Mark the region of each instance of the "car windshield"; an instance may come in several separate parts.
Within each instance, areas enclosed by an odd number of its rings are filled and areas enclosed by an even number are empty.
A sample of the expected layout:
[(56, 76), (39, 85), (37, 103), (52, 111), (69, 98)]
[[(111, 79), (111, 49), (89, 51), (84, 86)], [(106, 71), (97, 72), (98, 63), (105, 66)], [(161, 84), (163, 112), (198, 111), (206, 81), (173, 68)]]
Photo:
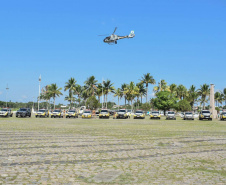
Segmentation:
[(192, 115), (192, 113), (188, 112), (189, 113), (184, 113), (187, 115)]
[(101, 112), (108, 112), (108, 110), (101, 110)]
[(143, 113), (143, 111), (136, 111), (136, 113)]
[(119, 110), (119, 112), (127, 112), (124, 110)]
[(43, 110), (39, 110), (39, 112), (45, 112), (45, 110), (41, 109)]
[(168, 114), (174, 114), (174, 112), (168, 112)]
[(210, 111), (202, 111), (202, 113), (210, 113)]
[(20, 109), (20, 111), (26, 111), (28, 109)]
[(60, 112), (60, 110), (58, 109), (56, 110), (52, 111), (54, 112)]
[(1, 109), (1, 111), (7, 111), (7, 109)]
[(153, 111), (152, 114), (159, 114), (159, 112), (157, 111)]
[(226, 112), (223, 112), (222, 115), (226, 115)]
[(75, 113), (75, 110), (70, 110), (67, 112), (74, 113)]
[(84, 111), (84, 113), (91, 113), (91, 111)]
[(129, 112), (133, 112), (130, 110), (126, 111)]

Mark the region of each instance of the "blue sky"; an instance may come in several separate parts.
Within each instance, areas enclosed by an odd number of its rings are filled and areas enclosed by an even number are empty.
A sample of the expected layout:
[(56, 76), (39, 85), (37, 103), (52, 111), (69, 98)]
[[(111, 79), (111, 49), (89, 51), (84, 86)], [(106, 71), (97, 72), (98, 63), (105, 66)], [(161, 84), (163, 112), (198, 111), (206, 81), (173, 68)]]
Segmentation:
[[(34, 1), (26, 0), (8, 0), (0, 2), (0, 62), (1, 66), (0, 100), (6, 101), (6, 84), (9, 86), (8, 100), (26, 102), (38, 97), (38, 76), (42, 75), (41, 87), (55, 82), (60, 87), (64, 87), (65, 83), (69, 78), (74, 77), (81, 86), (89, 76), (94, 75), (100, 82), (102, 78), (111, 80), (116, 88), (131, 81), (138, 82), (145, 73), (151, 73), (158, 83), (161, 78), (170, 83), (183, 84), (188, 88), (193, 84), (198, 88), (205, 83), (214, 83), (217, 90), (221, 90), (226, 87), (225, 73), (226, 65), (226, 2), (222, 0), (190, 0), (186, 1), (176, 0), (144, 0), (140, 1), (130, 0), (119, 1), (99, 0), (94, 1), (90, 0), (77, 1), (73, 0), (38, 0)], [(116, 35), (127, 35), (134, 29), (136, 36), (132, 39), (119, 40), (117, 45), (109, 45), (103, 42), (104, 37), (96, 36), (102, 34), (111, 34), (117, 25)], [(64, 103), (64, 97), (56, 99), (56, 103)], [(149, 98), (151, 93), (152, 86), (150, 86)]]

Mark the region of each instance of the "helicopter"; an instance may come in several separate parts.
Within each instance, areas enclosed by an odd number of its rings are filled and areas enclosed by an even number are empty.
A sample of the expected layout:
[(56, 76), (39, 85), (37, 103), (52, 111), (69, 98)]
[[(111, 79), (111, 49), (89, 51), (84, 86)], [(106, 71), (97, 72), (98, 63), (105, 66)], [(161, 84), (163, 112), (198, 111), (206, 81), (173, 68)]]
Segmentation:
[[(113, 34), (116, 32), (117, 28), (116, 26), (115, 29), (113, 33), (109, 36), (104, 39), (103, 41), (104, 43), (113, 44), (117, 44), (117, 40), (127, 38), (133, 38), (135, 36), (134, 31), (131, 31), (129, 35), (124, 36), (120, 36)], [(101, 36), (105, 36), (103, 35), (98, 35)]]

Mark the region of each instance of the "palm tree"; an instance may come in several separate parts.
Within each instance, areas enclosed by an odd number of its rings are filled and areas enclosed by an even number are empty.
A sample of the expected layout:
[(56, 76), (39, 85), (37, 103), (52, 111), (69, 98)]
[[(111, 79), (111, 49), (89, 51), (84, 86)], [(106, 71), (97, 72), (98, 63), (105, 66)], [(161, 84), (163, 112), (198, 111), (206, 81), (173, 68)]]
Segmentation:
[(158, 82), (158, 86), (155, 86), (154, 89), (155, 94), (156, 93), (160, 91), (168, 91), (169, 90), (169, 86), (167, 86), (167, 82), (164, 80), (160, 80), (162, 81)]
[(80, 85), (78, 83), (75, 88), (75, 89), (74, 93), (78, 96), (77, 100), (79, 104), (79, 108), (80, 107), (80, 103), (81, 99), (80, 99), (82, 92), (84, 89), (85, 88)]
[(110, 80), (106, 80), (108, 81), (104, 81), (103, 84), (103, 90), (104, 94), (106, 97), (106, 103), (105, 101), (106, 106), (105, 106), (107, 109), (107, 97), (109, 93), (114, 93), (115, 92), (115, 88), (113, 86), (113, 82), (112, 84)]
[(197, 98), (199, 97), (199, 95), (197, 91), (195, 86), (193, 84), (188, 91), (188, 97), (187, 98), (190, 103), (191, 106), (194, 111), (194, 106), (196, 100), (197, 102)]
[(97, 79), (96, 81), (94, 76), (89, 77), (85, 82), (84, 81), (85, 85), (87, 92), (93, 96), (94, 96), (95, 91), (97, 87), (96, 88), (97, 83)]
[(130, 98), (131, 104), (131, 108), (133, 111), (133, 100), (137, 95), (138, 93), (139, 95), (139, 88), (133, 83), (135, 82), (130, 82), (130, 84), (126, 87), (124, 92), (122, 93), (126, 94), (128, 94), (126, 95)]
[(44, 89), (43, 89), (41, 94), (40, 95), (40, 100), (45, 100), (46, 102), (47, 108), (48, 110), (48, 105), (50, 101), (51, 97), (50, 93), (49, 92), (49, 85), (47, 85), (47, 87), (46, 85)]
[(175, 84), (171, 84), (169, 87), (169, 92), (170, 90), (171, 94), (175, 94), (177, 89), (177, 85)]
[(119, 108), (119, 100), (122, 98), (123, 94), (123, 93), (119, 87), (115, 92), (114, 97), (116, 97), (117, 95), (118, 99), (118, 110)]
[(181, 84), (177, 87), (176, 92), (177, 92), (177, 96), (180, 100), (185, 98), (187, 94), (187, 90), (185, 86)]
[(223, 108), (224, 95), (223, 93), (220, 93), (220, 96), (218, 101), (222, 106)]
[(139, 88), (139, 96), (141, 99), (141, 105), (142, 103), (142, 97), (146, 95), (146, 91), (144, 87), (144, 84), (142, 83), (137, 83), (137, 87)]
[(73, 99), (73, 95), (76, 89), (76, 80), (73, 78), (71, 78), (67, 81), (69, 82), (64, 83), (66, 84), (64, 87), (64, 91), (70, 90), (69, 91), (69, 97), (68, 95), (66, 99), (70, 102), (70, 106), (71, 108), (71, 104)]
[(87, 100), (89, 96), (89, 92), (84, 88), (82, 91), (81, 96), (84, 100), (84, 101), (86, 105), (86, 100)]
[(72, 93), (69, 93), (69, 96), (67, 96), (66, 95), (65, 100), (70, 102), (70, 108), (73, 106), (71, 104), (74, 102), (75, 102), (75, 98)]
[(146, 84), (146, 102), (148, 102), (148, 85), (151, 84), (155, 84), (156, 83), (154, 78), (152, 78), (154, 77), (149, 74), (151, 73), (147, 73), (146, 75), (145, 73), (140, 81), (142, 81), (140, 82)]
[(100, 104), (100, 98), (102, 95), (102, 87), (103, 87), (101, 83), (98, 83), (97, 85), (96, 94), (98, 97), (98, 101)]
[(209, 96), (210, 92), (210, 90), (209, 85), (205, 84), (204, 84), (200, 86), (200, 89), (198, 89), (198, 92), (201, 97), (201, 103), (203, 103), (203, 109), (205, 109), (205, 104), (207, 96)]
[(225, 102), (225, 107), (226, 105), (226, 88), (224, 88), (223, 91), (223, 98)]
[(54, 110), (55, 108), (55, 98), (60, 96), (61, 95), (63, 94), (61, 92), (62, 88), (58, 88), (56, 84), (55, 82), (55, 84), (51, 84), (49, 87), (49, 91), (50, 95), (54, 100)]
[(219, 92), (215, 92), (214, 97), (216, 104), (217, 107), (219, 107), (219, 101), (221, 97), (221, 93)]
[[(127, 84), (125, 83), (124, 82), (121, 86), (121, 91), (124, 92), (126, 87), (127, 87)], [(124, 94), (125, 102), (125, 107), (126, 105), (127, 95), (123, 93)]]

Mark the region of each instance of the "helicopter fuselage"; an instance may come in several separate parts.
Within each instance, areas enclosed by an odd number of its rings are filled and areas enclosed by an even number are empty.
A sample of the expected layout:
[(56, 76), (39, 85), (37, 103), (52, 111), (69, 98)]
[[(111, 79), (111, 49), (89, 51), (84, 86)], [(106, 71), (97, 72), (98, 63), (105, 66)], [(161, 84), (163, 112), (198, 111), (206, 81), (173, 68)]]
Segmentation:
[(117, 40), (125, 38), (128, 38), (128, 36), (120, 36), (116, 35), (112, 35), (107, 37), (103, 40), (105, 43), (111, 44), (109, 43), (113, 43), (117, 44)]
[(135, 36), (134, 31), (131, 31), (129, 35), (123, 36), (119, 36), (114, 34), (117, 28), (118, 27), (116, 27), (112, 35), (111, 35), (107, 37), (104, 37), (106, 38), (102, 41), (109, 44), (117, 44), (117, 40), (127, 38), (133, 38)]

